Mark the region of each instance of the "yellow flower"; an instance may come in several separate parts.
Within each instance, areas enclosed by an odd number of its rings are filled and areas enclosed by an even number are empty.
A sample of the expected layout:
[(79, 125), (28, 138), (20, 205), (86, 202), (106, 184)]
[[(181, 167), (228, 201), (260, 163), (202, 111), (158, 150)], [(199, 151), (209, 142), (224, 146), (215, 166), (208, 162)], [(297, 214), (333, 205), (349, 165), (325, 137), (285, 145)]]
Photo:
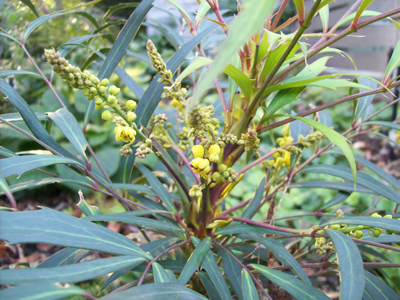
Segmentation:
[(198, 158), (202, 158), (204, 155), (204, 147), (200, 145), (196, 145), (192, 147), (192, 152), (194, 156), (194, 157)]
[(286, 151), (284, 155), (284, 162), (289, 168), (290, 164), (291, 155), (289, 151)]
[(217, 163), (219, 161), (219, 157), (217, 153), (214, 152), (209, 155), (209, 160), (214, 163)]
[(130, 127), (126, 126), (117, 125), (114, 131), (116, 138), (117, 141), (131, 142), (135, 140), (135, 137), (136, 133), (134, 129)]
[(203, 159), (198, 157), (199, 158), (196, 158), (192, 160), (191, 164), (195, 170), (199, 168), (199, 164), (201, 163)]
[(174, 98), (171, 102), (171, 105), (179, 109), (180, 110), (184, 109), (183, 108), (183, 104), (177, 100), (175, 99)]
[(215, 144), (211, 146), (210, 147), (208, 150), (209, 153), (216, 153), (218, 155), (220, 154), (220, 150), (221, 150), (219, 145), (217, 144)]

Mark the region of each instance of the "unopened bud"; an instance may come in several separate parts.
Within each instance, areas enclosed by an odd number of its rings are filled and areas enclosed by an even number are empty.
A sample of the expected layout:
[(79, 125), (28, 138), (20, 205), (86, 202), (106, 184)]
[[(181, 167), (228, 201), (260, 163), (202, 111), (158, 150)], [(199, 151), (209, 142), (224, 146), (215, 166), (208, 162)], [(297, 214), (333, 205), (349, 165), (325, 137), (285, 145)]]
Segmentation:
[(137, 117), (135, 113), (130, 111), (130, 112), (127, 113), (127, 117), (130, 122), (134, 121)]
[(101, 118), (104, 120), (108, 120), (112, 118), (112, 113), (108, 110), (106, 110), (102, 113)]
[(126, 107), (127, 109), (133, 111), (131, 110), (135, 110), (137, 105), (135, 101), (131, 100), (128, 100), (126, 103)]
[(114, 85), (109, 88), (109, 93), (114, 96), (117, 96), (120, 92), (120, 88), (118, 88)]

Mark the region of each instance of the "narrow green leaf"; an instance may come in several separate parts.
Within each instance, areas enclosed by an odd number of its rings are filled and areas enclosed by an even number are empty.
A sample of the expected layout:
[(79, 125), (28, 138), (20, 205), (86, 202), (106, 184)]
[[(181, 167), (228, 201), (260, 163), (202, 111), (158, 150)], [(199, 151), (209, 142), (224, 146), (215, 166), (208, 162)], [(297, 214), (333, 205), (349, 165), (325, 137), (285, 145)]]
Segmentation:
[(359, 19), (364, 11), (373, 1), (374, 0), (363, 0), (363, 1), (357, 11), (353, 20), (352, 25), (356, 25), (357, 24)]
[(50, 112), (46, 115), (58, 126), (61, 131), (71, 143), (74, 147), (82, 156), (86, 158), (86, 154), (85, 152), (88, 144), (84, 135), (75, 117), (69, 112), (67, 108), (62, 108), (54, 112)]
[(101, 214), (99, 208), (95, 206), (91, 205), (88, 204), (84, 198), (83, 194), (81, 190), (79, 190), (78, 193), (80, 199), (77, 205), (79, 208), (83, 213), (86, 216), (100, 215)]
[[(216, 263), (214, 251), (209, 250), (204, 257), (201, 263), (202, 269), (205, 269), (216, 289), (220, 295), (222, 299), (227, 300), (232, 299), (229, 289), (225, 280), (220, 271), (218, 264)], [(197, 237), (191, 237), (193, 242), (196, 247), (199, 245), (200, 241)]]
[(35, 14), (35, 16), (39, 18), (40, 17), (35, 7), (30, 0), (21, 0), (21, 2), (22, 2), (27, 6), (28, 6), (31, 11)]
[(223, 299), (222, 299), (218, 291), (215, 286), (210, 277), (206, 272), (202, 271), (201, 272), (197, 272), (197, 275), (201, 281), (208, 294), (209, 299), (212, 300), (225, 300)]
[(269, 259), (268, 254), (269, 256), (269, 250), (263, 247), (261, 247), (258, 245), (252, 245), (244, 244), (246, 245), (241, 245), (232, 247), (231, 249), (234, 250), (241, 251), (241, 252), (249, 254), (262, 259), (266, 261), (270, 260)]
[(170, 284), (171, 283), (178, 284), (178, 281), (173, 271), (169, 269), (166, 269), (165, 272), (166, 272), (169, 279)]
[[(261, 80), (265, 80), (268, 75), (272, 70), (278, 62), (290, 44), (290, 41), (285, 41), (285, 42), (281, 44), (269, 52), (265, 63), (262, 71), (260, 77)], [(289, 59), (294, 56), (295, 52), (299, 49), (299, 45), (297, 43), (295, 46), (289, 54), (287, 58), (288, 59)]]
[(222, 228), (217, 228), (215, 232), (215, 235), (234, 235), (242, 233), (247, 234), (251, 233), (252, 234), (257, 234), (261, 235), (269, 233), (277, 233), (282, 234), (282, 232), (278, 232), (278, 231), (261, 227), (249, 225), (247, 224), (235, 224), (231, 225), (231, 224), (227, 226)]
[(318, 300), (326, 300), (331, 299), (322, 292), (318, 290), (310, 285), (306, 284), (295, 277), (291, 275), (272, 269), (259, 265), (255, 264), (251, 264), (252, 268), (254, 269), (271, 281), (273, 282), (285, 290), (299, 300), (309, 300), (313, 299)]
[[(231, 284), (231, 286), (234, 290), (239, 299), (243, 300), (243, 292), (242, 288), (241, 279), (242, 267), (227, 253), (223, 250), (222, 249), (218, 249), (219, 254), (222, 258), (224, 270), (225, 274), (229, 277)], [(232, 255), (234, 255), (231, 251), (227, 249)]]
[(7, 197), (8, 198), (13, 197), (10, 188), (7, 183), (3, 174), (2, 175), (1, 167), (0, 169), (0, 191), (4, 191), (3, 192)]
[(390, 123), (392, 122), (380, 121), (367, 121), (369, 122), (365, 122), (364, 125), (378, 125), (387, 127), (392, 128), (396, 130), (400, 130), (400, 124)]
[[(365, 96), (358, 99), (356, 113), (354, 119), (356, 120), (360, 117), (361, 117), (367, 108), (372, 102), (375, 96), (375, 93), (371, 95)], [(358, 79), (359, 83), (369, 87), (369, 88), (374, 89), (378, 86), (375, 82), (362, 77)], [(365, 89), (360, 89), (360, 93), (368, 91)]]
[(259, 300), (258, 292), (257, 291), (253, 281), (250, 275), (247, 271), (243, 269), (241, 273), (242, 291), (243, 289), (242, 298), (242, 299), (247, 300)]
[(127, 55), (138, 59), (150, 65), (152, 65), (151, 61), (148, 56), (149, 55), (138, 53), (136, 53), (128, 50), (127, 53)]
[(137, 7), (138, 5), (138, 3), (120, 3), (120, 4), (112, 6), (110, 6), (108, 10), (104, 15), (102, 19), (102, 23), (104, 24), (109, 16), (115, 12), (119, 10), (126, 10), (126, 8)]
[[(19, 122), (24, 121), (20, 113), (8, 113), (6, 114), (1, 114), (0, 117), (10, 122)], [(43, 121), (49, 121), (51, 120), (47, 117), (45, 113), (35, 113), (36, 116), (38, 120)], [(0, 122), (1, 124), (1, 120)]]
[[(92, 189), (93, 189), (93, 187), (90, 183), (90, 181), (80, 181), (76, 180), (57, 177), (57, 178), (52, 177), (54, 178), (48, 177), (50, 178), (45, 178), (37, 179), (25, 182), (18, 183), (11, 186), (10, 185), (10, 189), (12, 193), (23, 190), (38, 187), (44, 185), (56, 183), (71, 183), (75, 184)], [(0, 195), (4, 195), (3, 194), (0, 190)]]
[(388, 183), (392, 185), (398, 190), (400, 191), (400, 184), (399, 180), (394, 177), (390, 174), (385, 171), (384, 170), (373, 163), (361, 157), (355, 155), (355, 160), (359, 163), (366, 167), (386, 181)]
[(8, 149), (1, 146), (0, 147), (0, 155), (2, 155), (8, 157), (14, 157), (18, 155)]
[(98, 27), (97, 21), (95, 20), (93, 16), (86, 12), (80, 11), (76, 11), (78, 12), (67, 12), (51, 14), (42, 16), (38, 18), (32, 22), (28, 25), (25, 31), (24, 37), (24, 41), (28, 40), (27, 39), (34, 30), (39, 26), (45, 22), (54, 18), (70, 14), (79, 15), (84, 17), (96, 27)]
[(338, 261), (340, 273), (340, 299), (343, 300), (350, 299), (348, 300), (361, 299), (365, 284), (363, 272), (363, 261), (360, 253), (355, 243), (345, 234), (334, 230), (324, 229), (331, 239), (334, 245)]
[(91, 5), (95, 4), (103, 0), (92, 0), (94, 1), (90, 1), (85, 3), (70, 7), (59, 12), (65, 12), (78, 9), (81, 8)]
[(374, 300), (399, 300), (400, 296), (386, 284), (380, 279), (375, 276), (369, 272), (365, 270), (364, 269), (365, 281), (365, 289), (371, 296)]
[(250, 99), (252, 91), (252, 86), (253, 80), (248, 77), (237, 68), (234, 66), (230, 64), (229, 63), (225, 69), (224, 68), (224, 73), (234, 80), (241, 89), (246, 99)]
[(323, 205), (320, 210), (323, 210), (327, 208), (341, 203), (345, 201), (350, 195), (351, 194), (347, 193), (338, 192), (334, 197)]
[(125, 300), (129, 299), (136, 300), (151, 300), (170, 299), (199, 300), (206, 300), (208, 299), (196, 292), (192, 291), (192, 290), (181, 285), (169, 283), (156, 283), (152, 284), (146, 284), (129, 289), (122, 292), (106, 296), (98, 299), (101, 300)]
[(195, 19), (195, 28), (199, 28), (198, 27), (200, 23), (203, 19), (202, 17), (206, 16), (207, 13), (211, 7), (210, 6), (207, 1), (208, 0), (201, 0), (201, 2), (198, 9)]
[(103, 36), (106, 34), (87, 34), (89, 35), (85, 35), (73, 38), (67, 42), (59, 46), (58, 51), (62, 57), (64, 57), (72, 50), (78, 45), (75, 44), (80, 44), (90, 39), (101, 36)]
[[(132, 40), (136, 35), (144, 19), (148, 12), (151, 8), (154, 0), (143, 0), (137, 7), (129, 18), (120, 32), (116, 40), (108, 54), (99, 71), (98, 76), (100, 80), (104, 78), (109, 78), (116, 67), (122, 58), (126, 53), (128, 47)], [(93, 111), (94, 107), (94, 101), (89, 101), (86, 110), (84, 119), (84, 123), (87, 124)]]
[(355, 185), (351, 183), (347, 182), (336, 182), (316, 181), (311, 181), (307, 182), (302, 182), (292, 183), (289, 188), (323, 188), (336, 190), (344, 192), (352, 192), (356, 191), (360, 193), (376, 194), (373, 191), (357, 184)]
[(244, 211), (241, 216), (241, 218), (252, 218), (254, 215), (257, 209), (263, 198), (265, 187), (266, 178), (264, 177), (261, 181), (258, 187), (256, 188), (255, 193), (251, 201), (246, 207)]
[[(394, 191), (378, 180), (364, 173), (357, 171), (357, 178), (358, 184), (373, 191), (377, 194), (399, 203), (400, 203), (400, 193), (395, 191)], [(314, 166), (309, 166), (303, 169), (300, 173), (315, 173), (328, 174), (333, 176), (337, 176), (346, 180), (353, 181), (353, 177), (351, 173), (351, 169), (346, 167), (339, 166), (333, 165), (312, 165)]]
[(201, 241), (197, 246), (189, 258), (187, 262), (178, 279), (178, 283), (181, 285), (185, 285), (190, 279), (197, 269), (199, 268), (200, 264), (207, 253), (210, 249), (212, 244), (211, 237), (207, 237)]
[(260, 29), (265, 21), (272, 12), (275, 6), (275, 1), (271, 0), (269, 1), (249, 0), (244, 2), (240, 13), (229, 27), (229, 34), (226, 40), (222, 43), (220, 47), (224, 51), (219, 51), (214, 61), (214, 63), (202, 78), (199, 83), (193, 98), (191, 102), (193, 107), (203, 97), (207, 89), (216, 77), (221, 74), (225, 67), (232, 57), (239, 49), (256, 31)]
[(152, 268), (154, 277), (154, 282), (157, 283), (170, 283), (169, 278), (167, 274), (162, 266), (156, 262), (152, 264)]
[(305, 87), (299, 87), (295, 88), (292, 88), (281, 90), (278, 92), (270, 103), (267, 108), (267, 115), (270, 116), (280, 109), (296, 100), (297, 100), (298, 96), (304, 91)]
[(7, 100), (11, 102), (16, 108), (19, 112), (23, 118), (26, 124), (32, 132), (37, 138), (62, 155), (73, 159), (77, 159), (75, 157), (59, 145), (45, 129), (42, 125), (38, 119), (35, 114), (26, 102), (11, 86), (4, 81), (0, 79), (0, 90), (2, 90), (7, 97)]
[(357, 172), (355, 160), (351, 149), (347, 142), (347, 139), (335, 131), (324, 125), (314, 120), (308, 119), (303, 117), (293, 116), (289, 116), (295, 119), (299, 120), (311, 126), (320, 131), (330, 140), (332, 144), (337, 146), (341, 149), (348, 161), (351, 168), (355, 185), (357, 178)]
[[(232, 77), (229, 77), (229, 102), (232, 103), (233, 103), (233, 100), (238, 89), (238, 85)], [(232, 65), (234, 68), (239, 69), (241, 64), (240, 58), (238, 54), (237, 54), (235, 55), (234, 55), (229, 65)], [(233, 104), (231, 104), (232, 108), (233, 106)]]
[(24, 156), (19, 156), (2, 159), (0, 161), (0, 170), (3, 174), (4, 177), (8, 177), (14, 175), (20, 176), (26, 172), (38, 168), (45, 166), (57, 164), (69, 164), (78, 165), (82, 167), (84, 166), (78, 162), (74, 160), (69, 158), (52, 155), (28, 155)]
[(323, 33), (327, 33), (329, 28), (329, 5), (325, 5), (325, 6), (320, 9), (319, 9), (318, 13), (319, 13), (323, 30)]
[(181, 82), (183, 79), (194, 71), (203, 67), (211, 63), (212, 61), (211, 59), (204, 57), (199, 57), (187, 67), (185, 69), (175, 80), (175, 82)]
[(46, 259), (46, 260), (39, 264), (36, 268), (48, 268), (74, 264), (78, 263), (79, 261), (90, 253), (90, 250), (81, 249), (73, 248), (64, 248)]
[[(144, 227), (159, 229), (168, 231), (170, 230), (175, 231), (179, 231), (184, 232), (184, 230), (178, 226), (173, 224), (148, 218), (135, 217), (133, 213), (142, 212), (142, 209), (141, 211), (126, 212), (115, 214), (100, 215), (90, 216), (83, 218), (83, 220), (92, 221), (117, 221), (138, 226), (139, 228)], [(150, 211), (144, 211), (143, 213), (147, 215), (155, 212)], [(161, 211), (159, 212), (166, 213)]]
[(176, 213), (177, 211), (172, 200), (170, 195), (167, 190), (157, 178), (153, 173), (140, 163), (136, 163), (136, 166), (139, 170), (146, 178), (150, 184), (152, 188), (164, 203), (169, 210)]
[(179, 10), (182, 15), (182, 16), (185, 20), (190, 30), (191, 27), (192, 29), (192, 23), (191, 19), (189, 15), (181, 5), (175, 0), (167, 0), (172, 4)]
[(12, 40), (17, 43), (20, 44), (19, 41), (10, 35), (3, 32), (0, 32), (0, 36), (2, 36)]
[[(136, 124), (146, 126), (159, 102), (161, 101), (161, 95), (163, 91), (164, 84), (157, 82), (161, 75), (156, 75), (152, 81), (144, 94), (141, 99), (146, 101), (140, 101), (138, 106), (136, 110), (137, 118), (135, 121)], [(181, 65), (185, 61), (186, 57), (195, 46), (201, 42), (201, 40), (214, 30), (217, 26), (215, 23), (202, 31), (195, 37), (185, 44), (171, 57), (167, 63), (167, 69), (174, 73)]]
[(59, 285), (40, 283), (34, 283), (36, 284), (18, 286), (13, 288), (5, 288), (0, 290), (0, 299), (26, 300), (46, 300), (65, 299), (73, 296), (85, 294), (85, 290), (75, 286), (61, 287)]
[(0, 283), (13, 285), (35, 283), (44, 283), (57, 282), (61, 283), (76, 282), (86, 280), (112, 272), (131, 265), (144, 262), (144, 258), (132, 256), (120, 256), (118, 257), (114, 257), (94, 260), (71, 265), (48, 268), (36, 268), (14, 269), (13, 270), (5, 269), (0, 270)]
[(3, 71), (0, 71), (0, 77), (12, 76), (19, 75), (30, 75), (41, 78), (42, 80), (42, 77), (38, 74), (34, 72), (22, 70), (7, 70)]
[(116, 183), (112, 183), (107, 185), (112, 188), (118, 188), (131, 190), (142, 193), (155, 194), (156, 194), (152, 189), (145, 185), (131, 184)]
[[(156, 255), (178, 241), (180, 240), (174, 237), (169, 237), (167, 238), (162, 238), (149, 243), (143, 244), (140, 247), (143, 251), (148, 252), (152, 255), (154, 256)], [(103, 290), (107, 287), (114, 281), (122, 276), (128, 272), (134, 269), (140, 265), (141, 264), (137, 264), (126, 268), (124, 268), (115, 272), (110, 276), (107, 279), (103, 284), (101, 288), (101, 290)]]
[(384, 229), (388, 229), (394, 231), (400, 231), (400, 220), (384, 218), (369, 217), (361, 216), (357, 217), (349, 216), (345, 216), (344, 218), (334, 219), (328, 221), (324, 223), (324, 225), (339, 224), (350, 224), (361, 225), (380, 228)]
[(26, 243), (41, 243), (101, 251), (106, 253), (110, 253), (124, 255), (135, 255), (148, 259), (152, 259), (152, 256), (147, 254), (140, 249), (135, 242), (117, 233), (99, 225), (91, 223), (51, 209), (43, 207), (41, 210), (25, 212), (0, 212), (0, 238), (9, 242), (9, 244)]
[(304, 271), (294, 257), (290, 253), (283, 245), (282, 243), (276, 240), (261, 236), (252, 234), (242, 234), (238, 236), (243, 239), (249, 239), (260, 243), (270, 250), (275, 256), (277, 260), (281, 261), (283, 264), (287, 264), (293, 266), (292, 272), (298, 276), (306, 283), (311, 286), (311, 282)]

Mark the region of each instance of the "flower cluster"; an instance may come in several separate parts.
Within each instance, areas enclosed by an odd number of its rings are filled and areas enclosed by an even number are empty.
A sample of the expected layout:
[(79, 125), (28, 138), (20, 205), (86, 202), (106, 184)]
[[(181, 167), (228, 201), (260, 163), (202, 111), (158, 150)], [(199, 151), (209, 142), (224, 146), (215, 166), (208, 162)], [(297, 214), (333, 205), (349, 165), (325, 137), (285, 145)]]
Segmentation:
[(237, 144), (238, 140), (238, 138), (234, 135), (229, 133), (227, 134), (221, 133), (217, 140), (218, 145), (222, 148), (229, 144)]
[(212, 187), (216, 185), (221, 185), (227, 183), (237, 182), (241, 179), (237, 173), (234, 169), (229, 167), (229, 168), (224, 164), (220, 164), (219, 163), (218, 168), (219, 171), (212, 174), (212, 178), (213, 182), (210, 186)]
[[(121, 148), (121, 156), (128, 156), (134, 152), (129, 148), (134, 142), (137, 133), (132, 124), (136, 117), (135, 110), (137, 105), (135, 101), (129, 100), (125, 103), (119, 102), (117, 98), (120, 93), (120, 89), (114, 85), (109, 87), (109, 79), (104, 79), (101, 81), (87, 70), (82, 72), (79, 68), (72, 65), (57, 52), (53, 49), (45, 49), (45, 56), (48, 62), (53, 66), (53, 70), (63, 79), (69, 82), (71, 87), (81, 89), (88, 100), (95, 100), (95, 109), (100, 110), (107, 109), (101, 114), (102, 119), (107, 120), (112, 119), (116, 126), (114, 130), (115, 137), (117, 141), (122, 141), (128, 143)], [(124, 111), (121, 111), (121, 107), (124, 107)]]
[(151, 145), (152, 147), (152, 143), (151, 139), (148, 139), (144, 142), (146, 143), (141, 144), (136, 150), (135, 156), (138, 158), (146, 158), (147, 154), (149, 154), (152, 152)]
[(315, 144), (326, 136), (322, 133), (323, 132), (317, 131), (304, 137), (301, 134), (299, 137), (299, 143), (303, 146), (307, 148), (311, 147), (312, 144)]
[(217, 130), (220, 126), (218, 119), (212, 117), (214, 113), (214, 106), (210, 105), (203, 108), (197, 105), (188, 115), (186, 121), (188, 128), (188, 136), (193, 137), (195, 136), (201, 138), (209, 139), (213, 139), (213, 137), (219, 135)]
[(147, 52), (150, 59), (153, 67), (157, 73), (161, 76), (158, 81), (164, 83), (162, 84), (168, 85), (164, 89), (162, 96), (162, 98), (172, 98), (171, 105), (177, 108), (181, 113), (186, 105), (186, 101), (185, 98), (187, 93), (186, 89), (181, 87), (181, 82), (177, 81), (174, 83), (172, 80), (173, 77), (171, 71), (167, 69), (166, 65), (163, 60), (157, 49), (151, 40), (148, 40), (147, 45)]
[(206, 179), (210, 173), (211, 171), (210, 162), (213, 163), (217, 163), (219, 159), (220, 150), (219, 146), (215, 144), (210, 147), (207, 151), (207, 153), (205, 153), (205, 148), (201, 145), (196, 145), (192, 147), (192, 151), (193, 155), (195, 158), (192, 160), (191, 165), (194, 171), (199, 174), (204, 178)]
[(63, 80), (68, 81), (73, 88), (82, 89), (84, 94), (88, 100), (92, 100), (98, 95), (105, 96), (109, 83), (108, 79), (104, 79), (100, 82), (99, 78), (92, 74), (87, 70), (82, 72), (80, 68), (72, 65), (63, 57), (57, 52), (53, 49), (45, 49), (45, 56), (49, 64), (53, 66), (53, 71), (59, 75)]
[(320, 255), (324, 255), (328, 252), (332, 250), (332, 251), (334, 250), (333, 243), (331, 242), (328, 243), (324, 237), (320, 237), (316, 239), (315, 246), (316, 252)]
[(245, 146), (245, 152), (253, 151), (256, 152), (260, 149), (259, 142), (260, 144), (260, 140), (257, 136), (257, 132), (253, 130), (249, 129), (247, 133), (241, 135), (241, 139), (237, 142), (240, 146), (241, 145)]

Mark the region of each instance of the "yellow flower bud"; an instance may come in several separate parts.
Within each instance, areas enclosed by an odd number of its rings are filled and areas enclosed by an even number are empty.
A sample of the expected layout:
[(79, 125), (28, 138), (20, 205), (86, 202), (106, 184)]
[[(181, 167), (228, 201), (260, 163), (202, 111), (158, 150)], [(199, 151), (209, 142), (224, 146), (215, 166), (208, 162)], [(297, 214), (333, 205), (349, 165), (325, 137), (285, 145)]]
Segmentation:
[(363, 232), (361, 230), (357, 230), (355, 231), (353, 236), (355, 237), (353, 238), (360, 239), (363, 237)]
[(196, 145), (192, 147), (192, 152), (194, 156), (194, 157), (198, 158), (202, 158), (204, 155), (204, 147), (200, 145)]
[(95, 109), (98, 110), (102, 110), (104, 108), (104, 104), (95, 104)]
[(202, 170), (208, 167), (210, 163), (211, 162), (207, 159), (202, 159), (202, 160), (199, 165), (199, 169), (203, 169)]
[(114, 85), (109, 88), (109, 93), (114, 96), (117, 96), (120, 92), (120, 88), (118, 88)]
[(135, 110), (137, 105), (135, 101), (131, 100), (128, 100), (126, 103), (126, 107), (127, 109), (132, 111)]
[(109, 81), (106, 77), (105, 79), (103, 79), (100, 83), (101, 86), (106, 87), (109, 85)]
[(200, 168), (199, 167), (200, 162), (201, 163), (203, 159), (201, 158), (196, 158), (192, 160), (191, 165), (196, 169)]
[(218, 167), (220, 171), (221, 172), (222, 172), (226, 171), (227, 167), (226, 165), (222, 164), (221, 163)]
[(286, 151), (284, 155), (284, 162), (289, 168), (290, 164), (290, 161), (291, 155), (289, 151)]
[(284, 165), (285, 163), (283, 158), (282, 157), (278, 157), (276, 160), (276, 167), (279, 167)]
[(109, 95), (107, 99), (107, 102), (112, 105), (113, 104), (117, 102), (117, 100), (115, 96), (111, 95)]
[(221, 177), (221, 176), (218, 172), (214, 172), (212, 175), (212, 177), (213, 181), (217, 182)]
[(101, 116), (102, 119), (104, 120), (108, 120), (112, 118), (112, 113), (108, 110), (107, 110), (103, 112)]
[(219, 157), (217, 153), (211, 153), (209, 156), (209, 160), (214, 163), (217, 163), (219, 159)]
[(134, 121), (137, 117), (135, 113), (131, 111), (130, 110), (127, 114), (128, 121), (130, 122)]
[(175, 99), (174, 99), (171, 101), (171, 105), (179, 109), (180, 110), (182, 110), (183, 106), (182, 103)]
[(220, 154), (220, 150), (221, 150), (218, 144), (215, 144), (211, 146), (210, 147), (208, 151), (210, 153), (216, 153), (217, 155)]

